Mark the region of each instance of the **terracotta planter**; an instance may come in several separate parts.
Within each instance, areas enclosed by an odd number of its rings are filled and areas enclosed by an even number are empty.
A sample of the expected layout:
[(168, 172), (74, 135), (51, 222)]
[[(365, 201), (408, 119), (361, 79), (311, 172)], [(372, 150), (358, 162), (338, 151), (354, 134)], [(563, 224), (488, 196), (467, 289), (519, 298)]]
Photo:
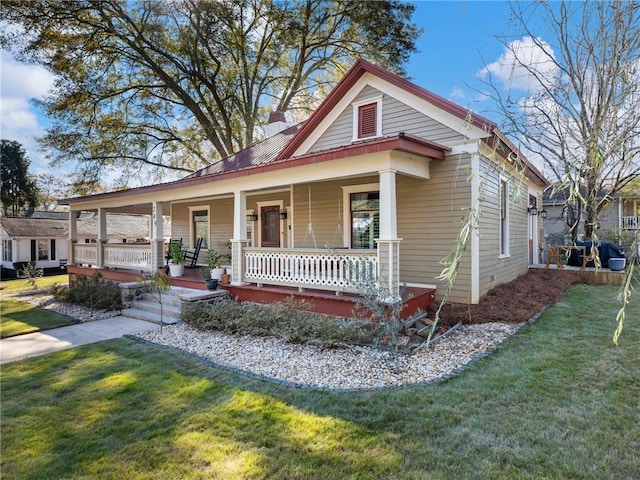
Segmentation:
[(221, 280), (219, 281), (223, 284), (229, 284), (231, 276), (229, 273), (225, 273), (221, 275)]

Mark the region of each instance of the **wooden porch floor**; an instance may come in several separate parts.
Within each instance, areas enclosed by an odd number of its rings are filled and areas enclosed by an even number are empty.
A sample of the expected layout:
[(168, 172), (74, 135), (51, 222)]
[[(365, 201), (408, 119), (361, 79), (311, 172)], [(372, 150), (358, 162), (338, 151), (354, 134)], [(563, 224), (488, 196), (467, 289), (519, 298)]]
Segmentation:
[[(338, 295), (333, 292), (321, 290), (307, 289), (301, 292), (296, 288), (275, 286), (258, 286), (254, 284), (250, 284), (239, 286), (220, 284), (218, 288), (227, 290), (234, 299), (241, 301), (248, 301), (260, 303), (273, 303), (283, 301), (291, 297), (310, 303), (313, 311), (326, 314), (347, 317), (353, 316), (361, 301), (361, 296), (353, 294), (345, 293)], [(406, 318), (419, 310), (426, 310), (434, 301), (435, 289), (415, 287), (407, 287), (403, 293), (404, 308), (401, 314), (401, 318)], [(135, 282), (142, 273), (129, 270), (115, 269), (98, 269), (74, 266), (68, 266), (69, 275), (82, 275), (91, 276), (98, 271), (107, 279), (120, 282)], [(202, 290), (207, 290), (201, 274), (202, 267), (186, 268), (183, 277), (169, 278), (172, 286)]]

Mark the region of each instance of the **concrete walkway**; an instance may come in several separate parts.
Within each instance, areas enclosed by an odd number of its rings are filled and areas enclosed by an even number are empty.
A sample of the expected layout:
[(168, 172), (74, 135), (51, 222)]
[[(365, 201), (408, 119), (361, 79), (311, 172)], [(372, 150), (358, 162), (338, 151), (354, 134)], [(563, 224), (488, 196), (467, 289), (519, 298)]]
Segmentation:
[(56, 351), (115, 338), (159, 328), (156, 324), (141, 320), (119, 316), (102, 320), (93, 321), (39, 332), (21, 335), (0, 340), (0, 364), (40, 355)]

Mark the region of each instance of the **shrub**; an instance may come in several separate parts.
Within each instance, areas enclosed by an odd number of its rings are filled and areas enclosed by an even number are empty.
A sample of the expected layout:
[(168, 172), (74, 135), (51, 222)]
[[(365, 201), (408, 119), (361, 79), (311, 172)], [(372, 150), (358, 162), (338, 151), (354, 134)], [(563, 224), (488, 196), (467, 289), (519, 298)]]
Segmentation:
[(224, 299), (211, 304), (202, 303), (184, 305), (182, 312), (182, 320), (193, 327), (205, 330), (215, 330), (234, 335), (276, 336), (292, 343), (313, 343), (325, 346), (332, 346), (345, 342), (364, 342), (367, 335), (364, 322), (355, 320), (332, 317), (308, 311), (309, 305), (292, 299), (274, 304), (266, 305)]
[(52, 293), (58, 300), (69, 303), (85, 306), (92, 309), (109, 310), (118, 310), (122, 308), (121, 293), (118, 285), (104, 279), (100, 273), (96, 273), (90, 278), (84, 275), (77, 275), (74, 280), (68, 287), (57, 285), (52, 288)]

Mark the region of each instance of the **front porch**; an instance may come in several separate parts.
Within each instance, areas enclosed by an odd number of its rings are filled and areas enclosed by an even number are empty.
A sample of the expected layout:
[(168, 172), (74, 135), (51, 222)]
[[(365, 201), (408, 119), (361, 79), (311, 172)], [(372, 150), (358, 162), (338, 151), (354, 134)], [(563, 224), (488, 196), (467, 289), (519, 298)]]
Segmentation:
[[(222, 284), (218, 288), (229, 291), (232, 298), (241, 301), (248, 301), (260, 303), (271, 303), (284, 301), (291, 297), (297, 300), (311, 303), (315, 312), (345, 317), (351, 317), (361, 301), (361, 296), (355, 293), (346, 292), (340, 295), (328, 291), (310, 288), (301, 289), (288, 286), (247, 284), (240, 285)], [(409, 317), (419, 310), (426, 311), (434, 301), (435, 289), (431, 288), (408, 286), (402, 291), (402, 301), (404, 305), (401, 317), (405, 318)], [(137, 270), (118, 268), (96, 268), (84, 266), (70, 265), (67, 269), (71, 280), (76, 275), (91, 276), (98, 272), (105, 278), (117, 282), (135, 282), (144, 272)], [(183, 277), (168, 278), (172, 286), (200, 290), (207, 290), (201, 275), (202, 267), (185, 269)]]

